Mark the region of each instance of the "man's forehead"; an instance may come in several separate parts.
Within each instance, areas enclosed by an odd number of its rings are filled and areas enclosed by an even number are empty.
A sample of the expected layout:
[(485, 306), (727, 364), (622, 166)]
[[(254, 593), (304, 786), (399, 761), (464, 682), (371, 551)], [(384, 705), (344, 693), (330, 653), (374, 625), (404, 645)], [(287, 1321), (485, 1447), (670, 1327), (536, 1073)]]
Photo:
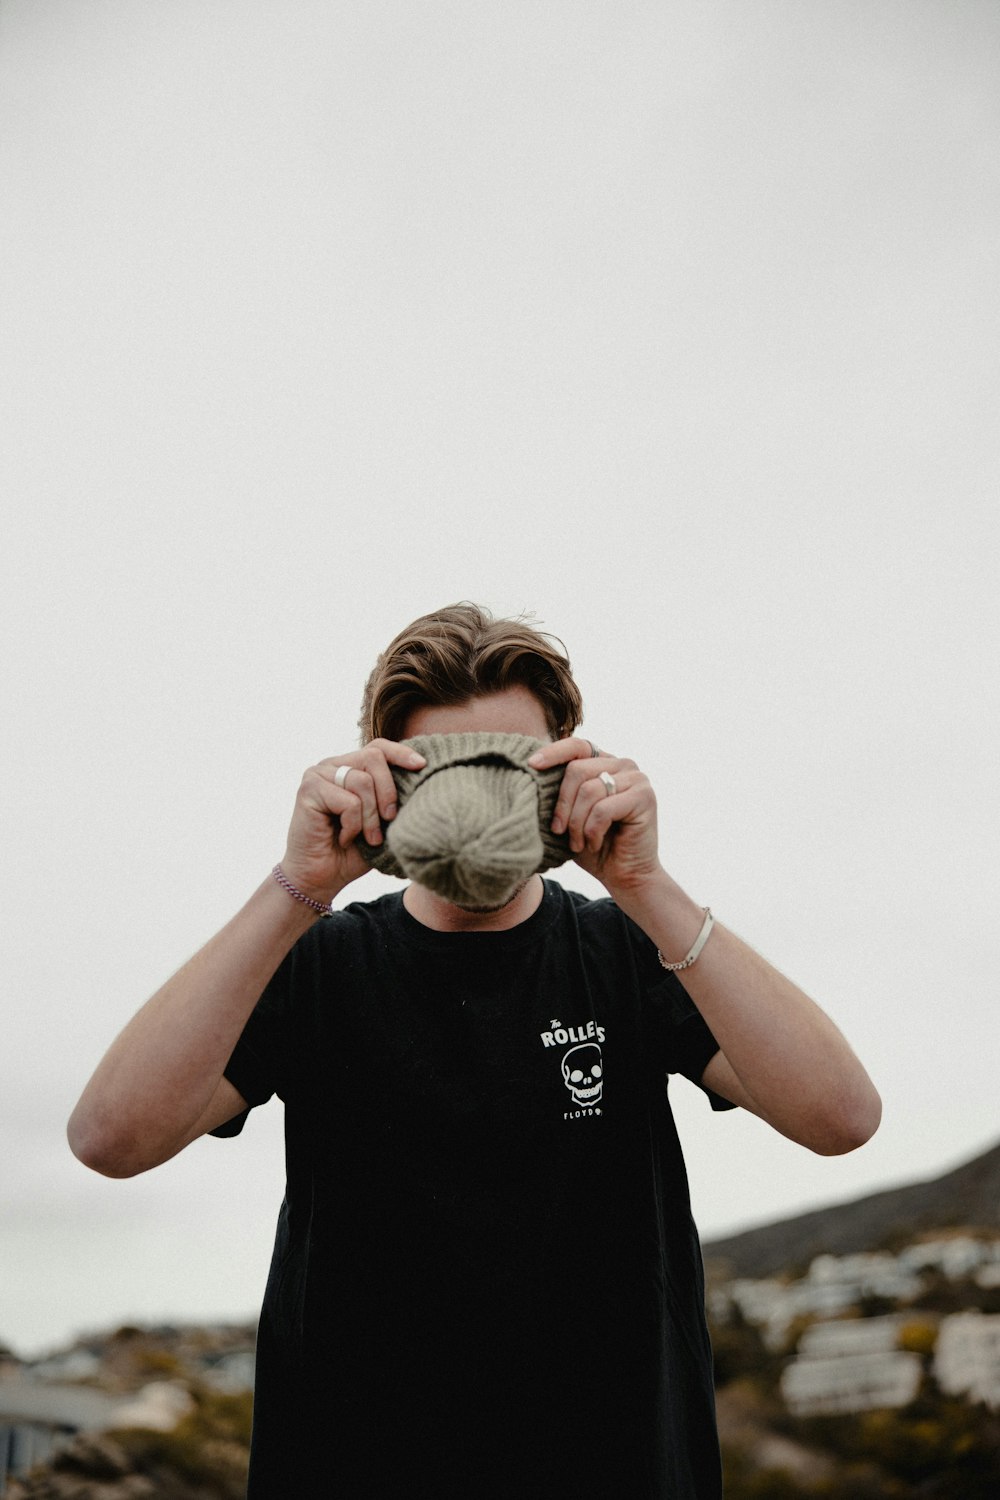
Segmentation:
[(528, 735), (547, 741), (551, 738), (544, 707), (538, 698), (524, 685), (516, 685), (500, 691), (470, 698), (454, 705), (422, 705), (410, 711), (405, 721), (403, 739), (421, 735), (486, 731)]

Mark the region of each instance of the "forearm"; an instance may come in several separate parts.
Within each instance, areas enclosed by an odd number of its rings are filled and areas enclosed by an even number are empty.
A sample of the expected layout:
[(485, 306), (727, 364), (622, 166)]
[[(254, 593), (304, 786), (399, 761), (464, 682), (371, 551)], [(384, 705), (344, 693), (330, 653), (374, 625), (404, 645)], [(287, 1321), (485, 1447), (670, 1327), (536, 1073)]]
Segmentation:
[[(825, 1155), (850, 1150), (869, 1139), (880, 1119), (880, 1099), (866, 1072), (840, 1031), (816, 1003), (718, 921), (695, 964), (677, 976), (719, 1043), (724, 1060), (714, 1069), (724, 1083), (728, 1067), (739, 1085), (727, 1091), (785, 1135)], [(655, 878), (632, 889), (612, 892), (618, 905), (642, 928), (669, 962), (682, 960), (699, 933), (704, 911), (662, 870)]]
[(111, 1176), (131, 1175), (174, 1155), (208, 1107), (239, 1035), (264, 988), (291, 947), (317, 918), (315, 911), (290, 897), (269, 877), (236, 916), (145, 1004), (111, 1045), (84, 1091), (68, 1124), (68, 1137), (75, 1154), (88, 1165)]

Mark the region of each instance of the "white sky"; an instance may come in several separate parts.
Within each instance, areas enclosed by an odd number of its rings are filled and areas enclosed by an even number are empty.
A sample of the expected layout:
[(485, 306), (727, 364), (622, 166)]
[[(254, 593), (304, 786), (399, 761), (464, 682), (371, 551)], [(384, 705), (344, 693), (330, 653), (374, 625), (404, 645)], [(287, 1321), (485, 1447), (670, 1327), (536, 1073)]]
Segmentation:
[(255, 1316), (282, 1187), (280, 1107), (272, 1104), (235, 1143), (205, 1141), (144, 1180), (105, 1183), (70, 1158), (63, 1123), (97, 1057), (135, 1008), (243, 902), (278, 856), (303, 767), (354, 744), (361, 685), (379, 648), (414, 615), (467, 596), (507, 613), (529, 608), (568, 643), (596, 741), (636, 758), (658, 787), (665, 864), (694, 895), (814, 994), (842, 1026), (883, 1091), (886, 1118), (876, 1140), (848, 1158), (817, 1159), (744, 1116), (715, 1117), (683, 1081), (673, 1090), (704, 1236), (945, 1170), (997, 1140), (997, 645), (1000, 10), (983, 0), (688, 0), (684, 3), (259, 0), (5, 0), (0, 7), (0, 185), (4, 704), (3, 1134), (0, 1337), (27, 1353), (125, 1318)]

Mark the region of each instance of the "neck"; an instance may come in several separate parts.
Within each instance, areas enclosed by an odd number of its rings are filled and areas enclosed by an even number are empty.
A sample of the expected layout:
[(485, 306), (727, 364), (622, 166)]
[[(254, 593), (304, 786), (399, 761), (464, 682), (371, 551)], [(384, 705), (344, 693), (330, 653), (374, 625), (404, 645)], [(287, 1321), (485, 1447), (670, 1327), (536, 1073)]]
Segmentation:
[(462, 907), (444, 900), (426, 888), (415, 883), (409, 885), (403, 893), (404, 907), (415, 919), (433, 930), (445, 932), (498, 931), (511, 929), (530, 918), (539, 907), (544, 891), (542, 879), (537, 873), (516, 890), (506, 903), (498, 908), (480, 909)]

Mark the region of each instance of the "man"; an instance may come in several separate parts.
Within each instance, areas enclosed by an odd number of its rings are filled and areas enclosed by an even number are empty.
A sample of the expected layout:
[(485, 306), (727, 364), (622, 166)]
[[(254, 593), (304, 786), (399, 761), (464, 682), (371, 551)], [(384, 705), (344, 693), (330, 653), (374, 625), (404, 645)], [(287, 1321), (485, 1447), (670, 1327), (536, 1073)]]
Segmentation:
[[(665, 1084), (668, 1071), (685, 1072), (720, 1110), (738, 1104), (818, 1153), (847, 1152), (874, 1133), (881, 1108), (872, 1083), (836, 1027), (813, 1002), (685, 894), (660, 863), (653, 787), (634, 763), (575, 735), (583, 707), (564, 653), (533, 628), (462, 603), (414, 621), (381, 656), (364, 692), (361, 749), (320, 761), (302, 779), (282, 860), (234, 919), (139, 1011), (102, 1061), (69, 1122), (72, 1148), (85, 1163), (112, 1177), (148, 1170), (206, 1132), (238, 1135), (247, 1111), (277, 1092), (286, 1105), (287, 1186), (260, 1327), (250, 1497), (321, 1496), (494, 1500), (501, 1496), (716, 1500), (721, 1490), (700, 1252)], [(516, 774), (555, 788), (542, 831), (604, 885), (609, 899), (590, 901), (528, 869), (499, 900), (457, 899), (426, 883), (319, 918), (403, 827), (405, 789), (430, 769), (427, 756), (469, 734), (533, 749)]]

